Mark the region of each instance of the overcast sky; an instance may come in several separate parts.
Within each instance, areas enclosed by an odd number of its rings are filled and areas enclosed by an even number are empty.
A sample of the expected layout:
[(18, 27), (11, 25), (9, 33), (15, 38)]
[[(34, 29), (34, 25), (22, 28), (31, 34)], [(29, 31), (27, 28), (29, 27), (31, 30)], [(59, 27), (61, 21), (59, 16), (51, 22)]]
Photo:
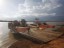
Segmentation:
[(42, 16), (64, 16), (64, 0), (0, 0), (0, 19), (8, 19), (22, 17), (35, 16), (37, 17)]

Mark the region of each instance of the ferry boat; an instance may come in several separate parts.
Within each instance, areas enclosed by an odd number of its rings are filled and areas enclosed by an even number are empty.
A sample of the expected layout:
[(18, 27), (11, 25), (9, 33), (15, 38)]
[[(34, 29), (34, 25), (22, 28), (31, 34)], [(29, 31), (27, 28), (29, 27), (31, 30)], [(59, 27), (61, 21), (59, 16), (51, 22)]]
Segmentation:
[(39, 24), (30, 24), (29, 26), (23, 18), (22, 21), (19, 22), (15, 20), (14, 22), (10, 22), (9, 21), (8, 26), (10, 30), (14, 35), (16, 38), (17, 39), (21, 39), (22, 38), (27, 39), (33, 42), (41, 44), (42, 43), (46, 43), (62, 35), (63, 33), (64, 32), (59, 32), (50, 30), (50, 28), (55, 28), (55, 26), (46, 24), (47, 23)]

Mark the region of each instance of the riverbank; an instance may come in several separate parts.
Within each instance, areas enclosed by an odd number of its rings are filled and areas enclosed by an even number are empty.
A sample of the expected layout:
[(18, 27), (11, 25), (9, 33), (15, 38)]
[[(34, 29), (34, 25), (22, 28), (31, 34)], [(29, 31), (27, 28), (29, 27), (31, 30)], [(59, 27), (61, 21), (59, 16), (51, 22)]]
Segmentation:
[(56, 39), (49, 42), (45, 44), (36, 44), (30, 41), (26, 40), (18, 41), (13, 44), (11, 44), (13, 45), (8, 48), (64, 48), (64, 35), (59, 38), (56, 38)]

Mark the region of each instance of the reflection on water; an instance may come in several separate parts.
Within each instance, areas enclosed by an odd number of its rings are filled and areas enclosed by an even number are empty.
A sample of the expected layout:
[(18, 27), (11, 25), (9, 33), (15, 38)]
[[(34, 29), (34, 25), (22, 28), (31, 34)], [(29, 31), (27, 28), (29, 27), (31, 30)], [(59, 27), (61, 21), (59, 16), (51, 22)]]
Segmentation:
[(0, 22), (0, 34), (4, 34), (3, 33), (5, 34), (9, 32), (8, 26), (8, 22)]
[(8, 26), (8, 22), (0, 22), (0, 48), (6, 48), (12, 43), (16, 40), (13, 38), (12, 37), (11, 33), (9, 31)]
[(9, 31), (8, 26), (8, 22), (0, 22), (0, 43), (2, 39), (3, 41), (6, 36), (7, 38), (7, 35)]
[(64, 25), (64, 22), (47, 22), (48, 24), (57, 25)]
[[(54, 25), (64, 25), (64, 22), (46, 22), (47, 24)], [(27, 22), (27, 24), (33, 24), (35, 22)], [(45, 22), (40, 22), (43, 23)]]

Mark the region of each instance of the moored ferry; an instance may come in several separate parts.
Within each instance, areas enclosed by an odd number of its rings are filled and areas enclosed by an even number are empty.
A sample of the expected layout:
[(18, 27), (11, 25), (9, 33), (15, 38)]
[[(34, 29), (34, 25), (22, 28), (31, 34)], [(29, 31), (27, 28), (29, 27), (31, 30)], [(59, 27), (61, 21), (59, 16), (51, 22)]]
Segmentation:
[[(57, 27), (53, 25), (50, 25), (46, 23), (37, 22), (33, 24), (27, 24), (25, 19), (22, 19), (19, 23), (16, 19), (14, 22), (9, 22), (8, 26), (10, 30), (14, 35), (16, 38), (17, 39), (21, 39), (22, 38), (30, 40), (36, 43), (45, 43), (50, 41), (56, 38), (61, 36), (62, 34), (63, 36), (63, 32), (57, 31), (57, 29), (54, 29)], [(61, 29), (60, 28), (60, 30), (61, 30)]]

